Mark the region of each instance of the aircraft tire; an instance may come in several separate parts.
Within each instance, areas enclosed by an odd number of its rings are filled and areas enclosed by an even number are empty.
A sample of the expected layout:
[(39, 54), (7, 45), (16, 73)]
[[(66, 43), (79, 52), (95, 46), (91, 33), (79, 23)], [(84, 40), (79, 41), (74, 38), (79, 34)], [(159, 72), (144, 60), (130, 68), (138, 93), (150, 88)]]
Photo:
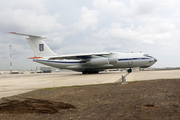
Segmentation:
[(87, 72), (86, 71), (82, 71), (82, 74), (87, 74)]
[(82, 71), (82, 74), (95, 74), (99, 73), (99, 71)]
[(132, 71), (132, 69), (130, 68), (126, 71), (129, 73), (133, 72)]
[(99, 73), (99, 71), (94, 71), (94, 73)]

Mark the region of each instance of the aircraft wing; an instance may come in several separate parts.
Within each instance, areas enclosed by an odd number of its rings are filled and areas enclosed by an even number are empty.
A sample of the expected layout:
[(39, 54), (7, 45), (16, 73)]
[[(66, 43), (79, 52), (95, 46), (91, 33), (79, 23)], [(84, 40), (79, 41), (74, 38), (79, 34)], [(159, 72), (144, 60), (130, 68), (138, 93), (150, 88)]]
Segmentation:
[(111, 52), (103, 52), (99, 53), (95, 53), (81, 54), (67, 55), (63, 55), (54, 57), (50, 57), (48, 60), (64, 59), (86, 59), (84, 60), (89, 59), (95, 57), (101, 56), (99, 57), (101, 57), (112, 54)]

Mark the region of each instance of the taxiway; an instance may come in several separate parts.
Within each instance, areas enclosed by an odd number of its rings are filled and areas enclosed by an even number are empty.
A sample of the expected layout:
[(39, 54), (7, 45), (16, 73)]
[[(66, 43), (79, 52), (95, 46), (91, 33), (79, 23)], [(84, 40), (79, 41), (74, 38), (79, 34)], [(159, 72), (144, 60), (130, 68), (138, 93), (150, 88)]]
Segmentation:
[[(98, 84), (109, 83), (113, 83), (119, 79), (121, 78), (121, 76), (126, 74), (126, 72), (122, 72), (118, 71), (119, 72), (102, 72), (98, 74), (90, 74), (82, 75), (81, 73), (75, 72), (66, 72), (52, 73), (48, 73), (42, 74), (44, 73), (38, 74), (16, 74), (18, 75), (11, 74), (13, 75), (8, 74), (4, 75), (0, 75), (0, 98), (19, 94), (39, 89), (43, 88), (56, 87), (68, 86), (83, 85)], [(165, 70), (163, 71), (134, 71), (127, 76), (126, 78), (127, 82), (132, 81), (152, 80), (159, 79), (173, 79), (180, 78), (180, 70)]]

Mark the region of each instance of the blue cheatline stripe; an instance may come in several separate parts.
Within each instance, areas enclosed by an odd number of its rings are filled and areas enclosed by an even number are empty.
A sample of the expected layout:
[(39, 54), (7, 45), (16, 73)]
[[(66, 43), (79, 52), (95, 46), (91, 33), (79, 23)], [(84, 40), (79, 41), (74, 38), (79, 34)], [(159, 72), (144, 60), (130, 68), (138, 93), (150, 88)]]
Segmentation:
[(36, 61), (41, 61), (46, 62), (59, 63), (87, 63), (85, 61), (75, 62), (70, 62), (58, 61), (54, 61), (42, 60), (33, 60)]
[(140, 60), (147, 59), (151, 59), (149, 58), (126, 58), (124, 59), (118, 59), (118, 61), (122, 61), (133, 60)]

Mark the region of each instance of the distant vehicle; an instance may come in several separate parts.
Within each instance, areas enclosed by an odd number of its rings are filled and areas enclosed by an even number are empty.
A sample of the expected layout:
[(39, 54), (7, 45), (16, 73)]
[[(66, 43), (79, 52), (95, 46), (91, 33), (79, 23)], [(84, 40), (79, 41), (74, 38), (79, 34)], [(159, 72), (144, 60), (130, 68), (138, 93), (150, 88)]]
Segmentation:
[(12, 34), (14, 34), (26, 36), (30, 37), (26, 39), (34, 53), (34, 57), (29, 58), (29, 59), (33, 59), (33, 61), (49, 66), (61, 69), (67, 69), (75, 71), (82, 72), (82, 74), (86, 74), (99, 73), (99, 71), (102, 71), (106, 69), (123, 68), (129, 68), (127, 72), (132, 72), (131, 68), (136, 67), (146, 68), (152, 66), (157, 60), (151, 56), (145, 53), (126, 53), (106, 52), (92, 53), (82, 54), (62, 55), (58, 55), (51, 50), (42, 39), (46, 38), (48, 37), (42, 36), (33, 35), (18, 33), (14, 32), (10, 32)]

